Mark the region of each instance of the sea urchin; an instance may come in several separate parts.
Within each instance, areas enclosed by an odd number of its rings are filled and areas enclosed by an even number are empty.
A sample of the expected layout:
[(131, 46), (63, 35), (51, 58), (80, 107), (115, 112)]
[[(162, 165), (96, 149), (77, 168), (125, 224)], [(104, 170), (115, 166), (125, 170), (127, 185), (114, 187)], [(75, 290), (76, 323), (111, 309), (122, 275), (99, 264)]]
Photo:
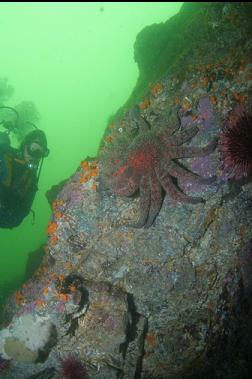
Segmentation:
[(0, 373), (2, 373), (6, 371), (10, 368), (10, 361), (5, 359), (0, 355)]
[(88, 378), (87, 371), (85, 366), (79, 358), (73, 355), (69, 355), (69, 356), (60, 359), (60, 370), (59, 375), (60, 373), (60, 378), (65, 379), (86, 379)]
[(245, 108), (240, 105), (237, 105), (231, 115), (221, 135), (219, 144), (222, 155), (224, 172), (228, 173), (229, 176), (238, 179), (246, 176), (252, 172), (252, 116)]

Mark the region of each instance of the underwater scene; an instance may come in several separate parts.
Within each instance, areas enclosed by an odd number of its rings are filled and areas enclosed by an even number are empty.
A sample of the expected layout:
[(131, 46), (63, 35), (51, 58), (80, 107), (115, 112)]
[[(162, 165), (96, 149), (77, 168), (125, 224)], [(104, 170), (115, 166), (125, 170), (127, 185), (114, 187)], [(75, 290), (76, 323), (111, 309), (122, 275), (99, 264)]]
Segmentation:
[(1, 2), (0, 7), (1, 52), (0, 71), (0, 379), (250, 379), (252, 375), (252, 35), (252, 6), (250, 2), (75, 2), (13, 3)]

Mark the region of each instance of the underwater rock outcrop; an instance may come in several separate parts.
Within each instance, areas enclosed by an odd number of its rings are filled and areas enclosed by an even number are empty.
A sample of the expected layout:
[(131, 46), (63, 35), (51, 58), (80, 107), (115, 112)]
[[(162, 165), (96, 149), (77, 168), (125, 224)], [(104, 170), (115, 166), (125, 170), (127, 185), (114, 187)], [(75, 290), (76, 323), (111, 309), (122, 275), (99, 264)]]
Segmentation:
[(33, 276), (34, 272), (37, 271), (37, 270), (41, 264), (45, 253), (43, 244), (42, 246), (41, 246), (37, 249), (36, 250), (29, 253), (28, 256), (26, 264), (25, 274), (24, 275), (24, 279), (25, 281), (29, 279)]
[[(208, 16), (201, 21), (210, 32), (210, 38), (197, 36), (197, 44), (184, 59), (184, 76), (179, 75), (181, 68), (174, 67), (149, 89), (148, 95), (137, 104), (139, 113), (129, 111), (108, 126), (97, 158), (83, 161), (77, 171), (60, 190), (52, 204), (53, 214), (48, 226), (48, 243), (44, 260), (39, 270), (6, 304), (1, 333), (6, 334), (17, 318), (28, 314), (38, 318), (48, 317), (53, 326), (55, 338), (37, 363), (12, 359), (9, 371), (3, 378), (57, 378), (61, 358), (74, 355), (83, 362), (91, 379), (135, 379), (224, 378), (246, 378), (249, 373), (251, 342), (248, 336), (252, 329), (251, 322), (252, 262), (251, 258), (252, 198), (251, 173), (238, 179), (225, 170), (221, 149), (217, 147), (210, 155), (179, 160), (186, 169), (204, 177), (217, 177), (214, 182), (206, 184), (190, 181), (190, 175), (180, 178), (173, 184), (190, 196), (200, 196), (206, 201), (195, 205), (174, 201), (162, 192), (162, 206), (153, 224), (148, 229), (128, 227), (139, 219), (141, 201), (137, 193), (130, 197), (118, 196), (106, 185), (115, 161), (122, 158), (125, 151), (138, 135), (143, 123), (153, 126), (153, 132), (168, 129), (181, 119), (180, 132), (194, 127), (199, 129), (192, 142), (188, 140), (187, 145), (202, 147), (221, 135), (226, 121), (239, 102), (248, 105), (251, 98), (252, 76), (251, 54), (252, 38), (249, 24), (252, 8), (243, 3), (206, 3), (197, 5)], [(186, 23), (196, 29), (198, 20), (185, 12), (186, 4), (182, 11)], [(1, 345), (0, 355), (7, 357), (5, 345)], [(172, 24), (174, 34), (179, 34), (180, 29)]]

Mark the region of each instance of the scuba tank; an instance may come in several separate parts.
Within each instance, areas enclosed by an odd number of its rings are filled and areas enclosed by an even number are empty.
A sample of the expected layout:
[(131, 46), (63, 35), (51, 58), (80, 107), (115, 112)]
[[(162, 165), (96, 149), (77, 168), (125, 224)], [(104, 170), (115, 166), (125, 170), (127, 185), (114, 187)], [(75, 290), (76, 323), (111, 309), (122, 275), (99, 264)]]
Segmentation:
[(10, 146), (10, 140), (8, 132), (0, 132), (0, 146), (2, 145), (6, 145)]
[(0, 106), (0, 111), (5, 109), (12, 112), (12, 114), (14, 114), (15, 119), (10, 121), (9, 116), (7, 120), (3, 119), (5, 118), (3, 117), (2, 121), (0, 116), (0, 126), (1, 126), (6, 129), (4, 132), (0, 132), (0, 145), (5, 145), (10, 146), (11, 142), (10, 139), (9, 134), (16, 129), (18, 120), (18, 113), (14, 108), (7, 106)]

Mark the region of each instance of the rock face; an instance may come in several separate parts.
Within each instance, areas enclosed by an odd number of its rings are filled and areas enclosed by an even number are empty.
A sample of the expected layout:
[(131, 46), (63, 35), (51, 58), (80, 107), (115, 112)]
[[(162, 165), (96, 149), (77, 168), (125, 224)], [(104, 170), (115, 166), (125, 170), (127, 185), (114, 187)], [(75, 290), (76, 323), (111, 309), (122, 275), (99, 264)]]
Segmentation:
[[(211, 49), (203, 61), (198, 60), (200, 39), (184, 63), (188, 69), (183, 78), (176, 76), (176, 69), (152, 87), (148, 96), (139, 104), (140, 116), (133, 112), (126, 113), (114, 126), (107, 129), (98, 158), (86, 160), (60, 191), (52, 205), (54, 211), (48, 226), (48, 243), (46, 256), (40, 269), (8, 303), (5, 310), (5, 325), (2, 330), (3, 337), (16, 322), (17, 317), (28, 314), (35, 318), (49, 318), (57, 336), (46, 352), (36, 363), (12, 359), (12, 366), (3, 378), (56, 378), (59, 358), (73, 353), (87, 365), (89, 377), (97, 379), (118, 378), (128, 379), (151, 378), (175, 379), (182, 378), (247, 378), (249, 374), (249, 359), (252, 344), (248, 337), (251, 327), (252, 217), (252, 189), (250, 176), (237, 180), (223, 166), (223, 158), (218, 148), (209, 156), (179, 160), (181, 164), (201, 176), (218, 176), (212, 185), (202, 185), (180, 179), (177, 184), (187, 195), (204, 197), (205, 203), (189, 204), (173, 201), (167, 194), (153, 225), (149, 229), (126, 226), (137, 219), (141, 204), (137, 195), (128, 198), (115, 196), (104, 184), (104, 174), (109, 163), (125, 150), (125, 154), (140, 131), (143, 119), (155, 131), (168, 128), (179, 118), (181, 131), (197, 125), (199, 131), (188, 145), (202, 147), (222, 133), (226, 121), (235, 114), (238, 102), (249, 112), (252, 80), (252, 67), (250, 61), (252, 43), (249, 25), (252, 9), (244, 3), (222, 3), (218, 9), (216, 3), (207, 3), (213, 30), (210, 40), (201, 40), (203, 50), (207, 44)], [(2, 343), (0, 353), (5, 359), (8, 355)], [(167, 122), (161, 126), (159, 120), (165, 114)], [(186, 21), (190, 24), (190, 13)]]
[[(139, 69), (139, 76), (135, 87), (130, 97), (112, 119), (116, 121), (117, 117), (137, 103), (142, 102), (144, 97), (148, 95), (152, 86), (163, 78), (174, 78), (174, 85), (178, 79), (180, 83), (187, 77), (199, 74), (195, 66), (205, 71), (205, 76), (211, 79), (213, 64), (224, 59), (218, 73), (219, 78), (222, 74), (226, 65), (232, 62), (231, 66), (241, 65), (238, 57), (246, 55), (249, 60), (249, 55), (251, 35), (251, 11), (249, 3), (211, 2), (200, 3), (192, 2), (185, 2), (178, 13), (164, 23), (147, 26), (138, 34), (134, 46), (134, 57)], [(241, 50), (245, 48), (246, 52)]]
[(43, 245), (34, 251), (29, 253), (26, 266), (25, 275), (24, 274), (25, 280), (27, 280), (32, 277), (32, 276), (34, 273), (39, 267), (42, 262), (44, 254), (44, 247)]

